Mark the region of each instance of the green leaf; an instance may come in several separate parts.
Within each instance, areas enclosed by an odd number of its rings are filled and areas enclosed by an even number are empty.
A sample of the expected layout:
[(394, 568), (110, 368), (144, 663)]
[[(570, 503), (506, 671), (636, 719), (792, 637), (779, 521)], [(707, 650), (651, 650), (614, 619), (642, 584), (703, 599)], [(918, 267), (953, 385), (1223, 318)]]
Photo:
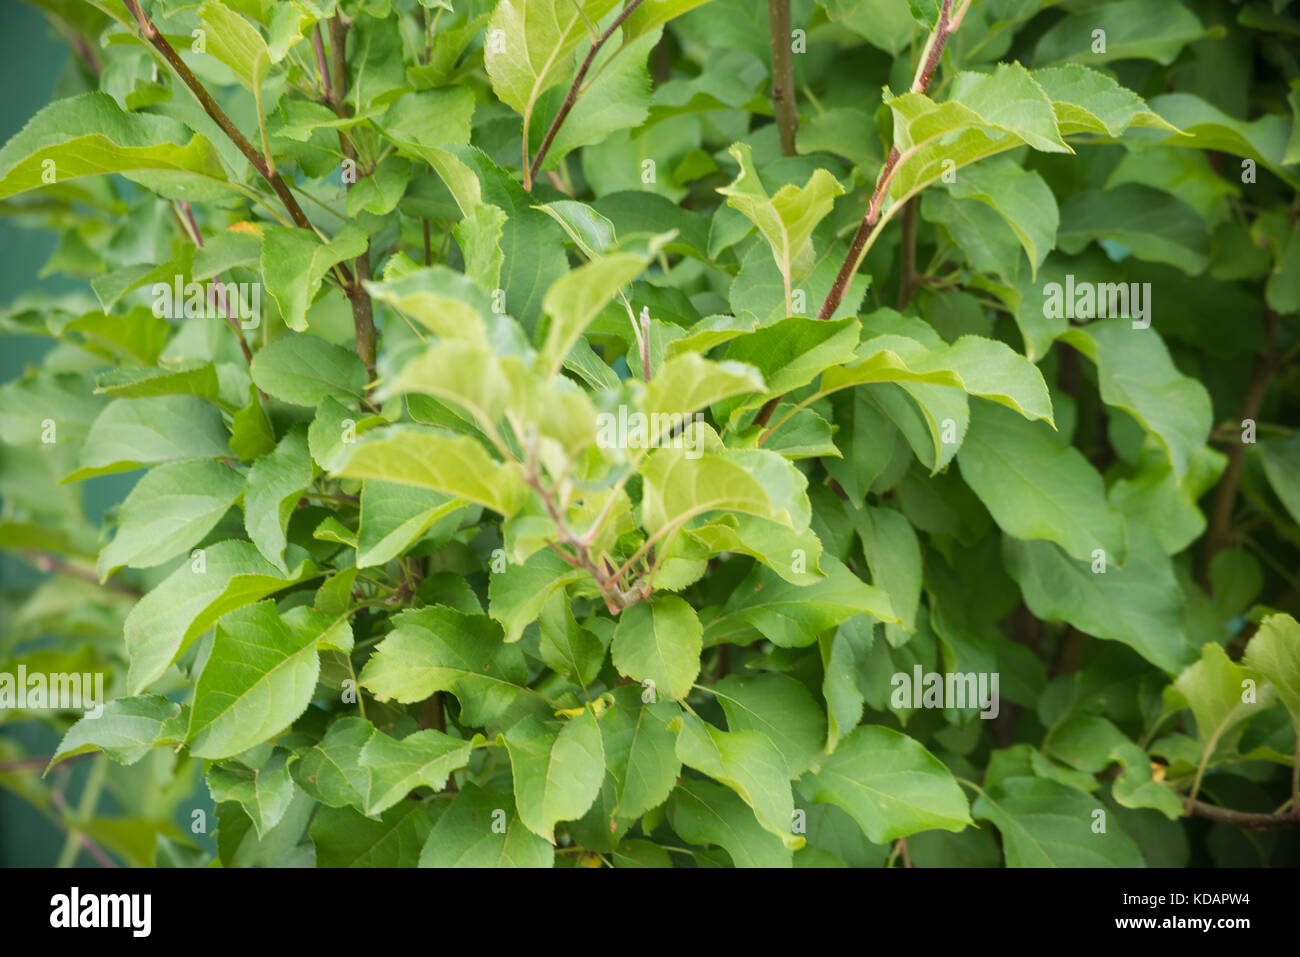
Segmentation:
[(302, 754), (291, 770), (295, 780), (314, 800), (331, 807), (351, 806), (364, 813), (370, 801), (371, 789), (371, 772), (359, 762), (362, 749), (378, 732), (370, 722), (361, 717), (343, 716), (333, 721), (321, 741)]
[(971, 428), (957, 457), (962, 477), (984, 504), (1000, 527), (1015, 538), (1030, 540), (1045, 539), (1060, 544), (1071, 557), (1093, 561), (1101, 548), (1109, 562), (1125, 561), (1125, 529), (1122, 516), (1107, 503), (1102, 478), (1078, 450), (1058, 444), (1044, 425), (1030, 422), (997, 405), (983, 402), (973, 404)]
[(438, 492), (399, 483), (370, 479), (364, 483), (361, 493), (360, 526), (358, 536), (356, 562), (358, 569), (382, 565), (403, 553), (437, 521), (465, 506), (465, 501)]
[(118, 172), (169, 199), (203, 201), (233, 195), (215, 148), (204, 136), (192, 133), (178, 121), (148, 114), (123, 112), (108, 93), (92, 92), (54, 102), (40, 111), (0, 151), (0, 199), (47, 186), (52, 182), (63, 183), (82, 177)]
[(514, 867), (549, 868), (553, 866), (554, 850), (553, 845), (523, 825), (516, 811), (512, 793), (489, 791), (468, 782), (438, 820), (423, 847), (419, 859), (420, 867)]
[(726, 715), (729, 731), (754, 730), (766, 735), (782, 754), (792, 778), (797, 778), (820, 759), (826, 732), (826, 718), (810, 692), (801, 682), (784, 675), (729, 675), (710, 687)]
[(451, 773), (469, 763), (471, 742), (455, 738), (431, 728), (413, 733), (399, 740), (377, 731), (365, 743), (358, 755), (359, 764), (369, 772), (368, 790), (363, 811), (371, 818), (407, 798), (417, 787), (428, 787), (438, 791), (444, 787)]
[(1009, 160), (999, 159), (968, 168), (949, 188), (949, 195), (956, 201), (981, 203), (997, 213), (1014, 233), (1029, 259), (1032, 277), (1055, 244), (1059, 215), (1055, 198), (1047, 184), (1037, 172), (1025, 170)]
[(1144, 58), (1166, 65), (1171, 64), (1185, 46), (1206, 36), (1206, 32), (1194, 13), (1178, 0), (1117, 0), (1064, 18), (1056, 23), (1039, 39), (1034, 55), (1036, 65), (1067, 61), (1096, 64), (1125, 59)]
[(842, 388), (877, 382), (921, 383), (945, 386), (989, 399), (1017, 412), (1026, 418), (1053, 423), (1051, 399), (1040, 372), (1033, 364), (1001, 342), (976, 336), (963, 336), (950, 346), (933, 352), (913, 339), (899, 335), (885, 334), (866, 339), (858, 349), (859, 360), (851, 365), (832, 368), (823, 373), (818, 395), (825, 395)]
[(1258, 443), (1257, 450), (1265, 474), (1272, 488), (1295, 522), (1300, 523), (1300, 437), (1283, 439), (1272, 439)]
[(1212, 425), (1213, 413), (1209, 393), (1200, 382), (1179, 372), (1172, 361), (1162, 339), (1150, 329), (1134, 329), (1123, 319), (1111, 319), (1071, 328), (1061, 338), (1082, 351), (1097, 365), (1100, 391), (1103, 402), (1130, 412), (1167, 452), (1177, 478), (1180, 482), (1196, 452), (1205, 445)]
[(790, 867), (792, 854), (780, 838), (761, 826), (753, 812), (733, 790), (701, 780), (692, 779), (682, 782), (674, 791), (668, 805), (668, 816), (674, 831), (687, 842), (699, 845), (715, 845), (724, 848), (736, 867)]
[(600, 731), (592, 711), (584, 709), (581, 714), (564, 722), (543, 722), (532, 716), (526, 717), (504, 734), (513, 773), (516, 804), (520, 820), (532, 831), (554, 844), (554, 826), (557, 821), (580, 819), (597, 797), (604, 776), (605, 760)]
[(857, 726), (862, 716), (865, 697), (856, 676), (865, 672), (874, 637), (872, 628), (861, 618), (852, 618), (844, 622), (833, 632), (824, 633), (819, 639), (823, 670), (822, 693), (827, 705), (827, 733), (825, 751), (830, 754), (836, 749), (843, 735)]
[(624, 23), (624, 46), (655, 28), (709, 1), (710, 0), (659, 0), (659, 2), (645, 3), (637, 7)]
[(272, 60), (272, 54), (261, 34), (245, 19), (222, 3), (210, 0), (199, 9), (199, 18), (205, 29), (205, 51), (230, 68), (242, 86), (251, 91), (257, 91)]
[(1074, 560), (1049, 541), (1023, 542), (1006, 536), (1003, 543), (1006, 570), (1017, 582), (1033, 615), (1045, 621), (1065, 620), (1084, 633), (1127, 644), (1149, 661), (1172, 674), (1188, 661), (1192, 652), (1184, 635), (1183, 612), (1185, 601), (1175, 579), (1173, 569), (1156, 539), (1138, 525), (1129, 527), (1129, 561), (1121, 568), (1108, 561), (1103, 572), (1093, 570), (1103, 567), (1093, 560)]
[(1201, 274), (1209, 262), (1209, 237), (1204, 220), (1187, 202), (1166, 192), (1137, 183), (1124, 183), (1106, 191), (1087, 190), (1076, 193), (1064, 202), (1057, 236), (1060, 249), (1072, 255), (1081, 252), (1090, 242), (1103, 239), (1121, 244), (1139, 259), (1173, 265), (1189, 275)]
[(518, 646), (502, 643), (500, 626), (485, 616), (464, 614), (444, 605), (401, 612), (392, 618), (393, 628), (376, 647), (358, 678), (380, 701), (393, 700), (405, 703), (422, 701), (440, 690), (454, 694), (460, 703), (463, 720), (474, 727), (489, 723), (509, 708), (524, 687), (527, 676), (526, 660)]
[(922, 558), (920, 545), (913, 527), (903, 514), (892, 509), (865, 506), (861, 509), (849, 510), (848, 515), (859, 535), (873, 582), (888, 595), (891, 608), (900, 620), (903, 631), (914, 632), (922, 585)]
[(227, 540), (193, 555), (137, 603), (126, 619), (124, 629), (127, 650), (131, 660), (128, 681), (130, 692), (137, 695), (160, 677), (168, 666), (223, 615), (315, 575), (315, 566), (306, 560), (286, 576), (260, 556), (252, 543)]
[(894, 145), (901, 157), (888, 191), (896, 210), (903, 201), (952, 170), (1014, 147), (1026, 145), (1041, 151), (1063, 153), (1073, 152), (1060, 135), (1051, 101), (1027, 70), (1018, 64), (999, 64), (992, 74), (960, 73), (953, 80), (951, 100), (938, 104), (918, 92), (884, 99), (894, 116)]
[(372, 428), (389, 423), (387, 419), (378, 415), (363, 416), (332, 397), (327, 397), (321, 402), (309, 427), (307, 437), (311, 457), (323, 469), (329, 470), (339, 467), (346, 461), (349, 446), (362, 434)]
[(810, 776), (812, 799), (836, 805), (851, 815), (871, 842), (879, 844), (934, 828), (958, 832), (971, 823), (967, 802), (959, 786), (945, 767), (917, 741), (897, 731), (877, 725), (862, 725), (842, 740), (820, 770)]
[(1232, 662), (1220, 645), (1206, 642), (1201, 651), (1201, 658), (1181, 672), (1173, 684), (1164, 689), (1164, 701), (1167, 709), (1189, 708), (1195, 717), (1197, 740), (1201, 747), (1202, 761), (1208, 760), (1218, 748), (1229, 749), (1234, 745), (1244, 722), (1273, 702), (1270, 686), (1255, 687), (1258, 676), (1251, 669)]
[(597, 636), (579, 625), (574, 618), (569, 597), (562, 591), (551, 593), (539, 620), (541, 658), (549, 667), (560, 674), (565, 674), (584, 687), (595, 681), (604, 663), (605, 646)]
[(259, 837), (263, 837), (282, 820), (293, 799), (295, 786), (289, 772), (288, 762), (291, 757), (288, 751), (276, 747), (262, 765), (250, 766), (237, 759), (212, 765), (206, 779), (211, 798), (214, 802), (237, 801), (251, 820)]
[(1061, 134), (1065, 136), (1081, 133), (1091, 133), (1118, 137), (1131, 127), (1145, 127), (1177, 133), (1177, 129), (1150, 108), (1133, 92), (1121, 86), (1111, 77), (1076, 63), (1033, 71), (1033, 77), (1051, 100)]
[(193, 459), (211, 459), (229, 456), (228, 435), (219, 411), (212, 405), (195, 396), (162, 396), (153, 398), (112, 400), (95, 419), (78, 458), (78, 468), (64, 478), (65, 482), (78, 481), (99, 475), (131, 470), (146, 465)]
[(1276, 614), (1264, 618), (1255, 634), (1247, 644), (1243, 660), (1246, 665), (1270, 682), (1279, 698), (1289, 711), (1294, 724), (1300, 729), (1300, 626), (1290, 615)]
[(519, 510), (528, 496), (528, 490), (514, 469), (493, 461), (481, 445), (464, 435), (454, 436), (420, 428), (401, 427), (386, 430), (355, 445), (350, 456), (336, 474), (347, 478), (376, 479), (421, 487), (483, 505), (508, 517)]
[(613, 253), (597, 258), (565, 274), (548, 289), (542, 306), (550, 321), (545, 341), (538, 359), (538, 370), (549, 377), (557, 373), (564, 359), (587, 327), (615, 297), (622, 288), (638, 276), (645, 267), (646, 258), (630, 253)]
[(1284, 158), (1291, 124), (1279, 115), (1269, 113), (1249, 122), (1235, 119), (1199, 97), (1188, 93), (1169, 93), (1153, 98), (1150, 107), (1179, 129), (1180, 133), (1161, 142), (1170, 145), (1220, 151), (1256, 160), (1294, 187), (1300, 181), (1296, 175), (1285, 168)]
[(317, 808), (312, 819), (309, 834), (316, 853), (316, 866), (326, 868), (354, 867), (391, 868), (416, 866), (420, 858), (420, 853), (432, 830), (428, 804), (407, 800), (391, 808), (378, 820), (373, 820), (350, 808)]
[(271, 738), (286, 728), (309, 706), (319, 671), (317, 643), (322, 633), (314, 621), (282, 617), (271, 600), (232, 611), (219, 621), (211, 652), (197, 682), (186, 740), (193, 755), (214, 759), (235, 755)]
[(426, 268), (379, 282), (367, 282), (366, 289), (373, 297), (428, 328), (442, 340), (461, 340), (486, 348), (490, 346), (487, 320), (492, 314), (490, 301), (487, 294), (466, 276), (439, 266)]
[(676, 734), (669, 729), (669, 724), (681, 711), (673, 702), (660, 700), (647, 689), (625, 686), (613, 689), (614, 705), (604, 713), (599, 721), (608, 773), (614, 783), (614, 813), (621, 819), (635, 819), (663, 803), (673, 789), (681, 770), (681, 763), (675, 752)]
[(693, 352), (687, 352), (670, 358), (661, 366), (653, 371), (652, 381), (648, 384), (643, 408), (647, 416), (677, 415), (685, 416), (731, 397), (764, 390), (764, 384), (760, 375), (751, 367), (738, 362), (712, 362)]
[(888, 595), (877, 587), (864, 583), (835, 558), (825, 553), (820, 560), (827, 576), (811, 585), (801, 586), (789, 583), (764, 566), (756, 565), (730, 596), (720, 612), (707, 623), (704, 642), (710, 646), (726, 642), (746, 644), (761, 636), (782, 647), (795, 648), (810, 645), (823, 633), (855, 615), (864, 613), (885, 621), (896, 621)]
[(676, 754), (683, 763), (731, 788), (751, 808), (761, 827), (779, 838), (785, 847), (793, 851), (803, 846), (805, 839), (792, 833), (794, 808), (787, 765), (779, 750), (766, 735), (754, 730), (723, 732), (686, 713), (673, 721), (677, 728)]
[(291, 404), (315, 407), (327, 398), (333, 398), (341, 402), (363, 398), (368, 379), (364, 366), (356, 354), (313, 335), (292, 334), (280, 337), (262, 348), (255, 354), (250, 370), (253, 380), (259, 388), (268, 394)]
[(499, 47), (489, 43), (485, 51), (484, 62), (494, 91), (498, 98), (525, 118), (525, 138), (527, 142), (528, 121), (541, 94), (570, 76), (574, 51), (588, 31), (587, 24), (599, 22), (615, 5), (615, 0), (582, 0), (578, 3), (570, 3), (565, 0), (501, 0), (488, 24), (488, 37), (494, 33), (504, 41)]
[(693, 608), (678, 596), (663, 593), (628, 607), (620, 615), (615, 629), (611, 648), (614, 665), (621, 674), (640, 682), (652, 682), (656, 692), (672, 699), (682, 699), (688, 694), (699, 672), (702, 646), (702, 626)]
[[(580, 147), (601, 143), (610, 135), (619, 131), (640, 126), (647, 117), (651, 101), (651, 80), (647, 68), (647, 58), (661, 37), (657, 30), (643, 36), (627, 40), (620, 46), (606, 44), (599, 52), (593, 62), (581, 95), (556, 132), (540, 170), (554, 169), (567, 154)], [(543, 109), (538, 118), (556, 113), (566, 91), (563, 86), (553, 89), (543, 100)], [(546, 125), (539, 122), (530, 129), (535, 146), (540, 146)]]
[(207, 535), (243, 492), (245, 479), (236, 469), (208, 460), (191, 460), (159, 466), (142, 477), (120, 507), (117, 535), (101, 552), (98, 561), (101, 582), (121, 566), (152, 567), (166, 562), (197, 544)]
[(726, 197), (729, 206), (739, 211), (755, 225), (769, 245), (774, 259), (786, 283), (786, 299), (790, 299), (790, 285), (806, 277), (813, 267), (812, 232), (831, 211), (835, 197), (843, 194), (843, 188), (829, 172), (821, 168), (816, 169), (802, 188), (787, 184), (769, 196), (754, 166), (751, 147), (744, 142), (734, 144), (727, 150), (740, 166), (739, 175), (729, 186), (717, 190)]
[(328, 242), (323, 242), (312, 232), (305, 229), (278, 227), (264, 227), (261, 263), (262, 276), (268, 293), (276, 299), (286, 324), (296, 332), (307, 330), (307, 311), (332, 266), (367, 253), (368, 241), (364, 232), (350, 223)]
[(1093, 831), (1094, 811), (1102, 809), (1099, 801), (1080, 790), (1048, 779), (1017, 777), (1004, 780), (977, 799), (972, 806), (973, 816), (992, 822), (1002, 835), (1007, 867), (1142, 867), (1144, 862), (1138, 847), (1115, 820), (1108, 820), (1106, 830), (1100, 833)]
[(65, 758), (92, 751), (102, 751), (119, 764), (133, 765), (155, 747), (177, 745), (184, 739), (186, 719), (181, 706), (158, 694), (147, 694), (134, 697), (119, 698), (104, 704), (102, 713), (96, 717), (82, 717), (66, 732), (50, 761), (50, 768)]
[(264, 557), (282, 571), (287, 571), (283, 558), (288, 521), (302, 494), (311, 482), (314, 471), (308, 447), (306, 430), (299, 428), (288, 433), (273, 452), (257, 460), (250, 471), (244, 504), (245, 526), (250, 538)]
[(117, 369), (100, 375), (96, 381), (96, 392), (116, 398), (141, 398), (165, 395), (193, 395), (215, 401), (219, 394), (218, 372), (212, 363), (190, 361), (171, 368), (133, 369)]
[(511, 401), (511, 384), (505, 372), (493, 353), (484, 348), (462, 341), (442, 341), (429, 347), (401, 367), (397, 374), (385, 384), (378, 398), (384, 400), (395, 395), (415, 393), (430, 396), (459, 406), (487, 435), (496, 435), (498, 423)]
[(489, 614), (505, 628), (505, 639), (509, 644), (519, 641), (525, 627), (539, 617), (553, 592), (586, 577), (586, 573), (571, 567), (555, 552), (545, 548), (529, 557), (523, 564), (510, 562), (502, 573), (493, 573), (489, 587)]

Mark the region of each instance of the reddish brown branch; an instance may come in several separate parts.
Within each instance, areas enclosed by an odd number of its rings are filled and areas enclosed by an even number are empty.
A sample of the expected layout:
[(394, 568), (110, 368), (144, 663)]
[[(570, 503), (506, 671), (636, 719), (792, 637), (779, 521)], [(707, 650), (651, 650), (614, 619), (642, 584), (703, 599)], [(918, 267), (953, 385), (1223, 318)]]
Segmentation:
[(1288, 812), (1280, 813), (1243, 812), (1210, 805), (1194, 799), (1185, 802), (1190, 813), (1211, 820), (1253, 830), (1300, 828), (1300, 815)]
[[(609, 27), (592, 44), (577, 72), (558, 113), (548, 129), (536, 155), (524, 174), (524, 189), (530, 191), (544, 159), (560, 127), (576, 103), (581, 85), (598, 52), (613, 34), (640, 4), (643, 0), (631, 0)], [(527, 145), (525, 141), (524, 148), (526, 157)]]
[(297, 227), (311, 229), (310, 222), (279, 174), (272, 171), (268, 162), (239, 130), (230, 118), (184, 62), (176, 51), (141, 8), (137, 0), (123, 0), (124, 4), (140, 26), (144, 37), (163, 57), (192, 93), (208, 115), (219, 126), (276, 194)]
[[(896, 147), (892, 146), (880, 173), (867, 211), (851, 243), (849, 252), (818, 315), (822, 319), (830, 318), (843, 300), (849, 285), (860, 264), (859, 260), (869, 237), (879, 218), (884, 198), (897, 170), (900, 154)], [(925, 93), (928, 89), (952, 31), (957, 25), (952, 22), (952, 0), (944, 0), (940, 15), (927, 50), (926, 60), (913, 82), (910, 92)]]

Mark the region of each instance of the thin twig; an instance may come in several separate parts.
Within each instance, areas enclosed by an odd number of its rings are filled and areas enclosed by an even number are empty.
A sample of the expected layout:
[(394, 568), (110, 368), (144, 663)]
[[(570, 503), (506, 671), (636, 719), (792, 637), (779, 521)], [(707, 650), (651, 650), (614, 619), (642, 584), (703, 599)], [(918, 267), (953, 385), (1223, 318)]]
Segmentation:
[[(632, 0), (628, 4), (601, 36), (594, 41), (578, 70), (557, 115), (548, 129), (536, 155), (524, 173), (524, 189), (529, 192), (543, 161), (560, 127), (576, 103), (581, 85), (598, 52), (613, 34), (640, 4), (643, 0)], [(528, 147), (526, 141), (524, 145), (525, 159)]]
[(139, 0), (123, 0), (124, 4), (140, 26), (144, 37), (163, 57), (192, 93), (208, 115), (222, 130), (273, 190), (296, 225), (301, 228), (312, 229), (311, 224), (280, 175), (274, 172), (268, 162), (248, 140), (184, 62), (162, 33), (140, 7)]
[(1190, 798), (1186, 803), (1188, 810), (1194, 815), (1252, 830), (1291, 828), (1300, 828), (1300, 816), (1290, 812), (1278, 813), (1246, 812), (1223, 808)]
[[(217, 274), (212, 277), (217, 281), (212, 287), (218, 300), (218, 308), (235, 333), (239, 344), (247, 363), (251, 365), (253, 356), (239, 323), (232, 314), (225, 296), (224, 285), (221, 280), (221, 276)], [(184, 216), (184, 221), (191, 238), (197, 247), (201, 249), (204, 244), (201, 233), (189, 202), (180, 202), (180, 207)]]
[[(1218, 487), (1201, 560), (1199, 575), (1202, 586), (1208, 586), (1210, 569), (1213, 558), (1230, 540), (1232, 518), (1248, 445), (1240, 439), (1230, 450), (1228, 463)], [(1239, 421), (1257, 420), (1272, 373), (1280, 366), (1276, 348), (1277, 316), (1271, 309), (1266, 312), (1265, 351), (1256, 356), (1251, 375), (1239, 412)]]
[(66, 560), (46, 553), (28, 549), (21, 553), (39, 572), (61, 574), (99, 585), (103, 588), (136, 598), (141, 597), (142, 593), (131, 585), (111, 578), (101, 583), (94, 571), (71, 563)]
[[(849, 252), (819, 313), (817, 318), (828, 319), (839, 306), (863, 258), (868, 239), (879, 218), (884, 198), (897, 170), (900, 155), (896, 146), (891, 148), (880, 174), (867, 211), (851, 243)], [(913, 81), (911, 92), (924, 94), (928, 89), (949, 37), (961, 21), (952, 19), (952, 0), (944, 0), (937, 24), (926, 46), (922, 65)]]

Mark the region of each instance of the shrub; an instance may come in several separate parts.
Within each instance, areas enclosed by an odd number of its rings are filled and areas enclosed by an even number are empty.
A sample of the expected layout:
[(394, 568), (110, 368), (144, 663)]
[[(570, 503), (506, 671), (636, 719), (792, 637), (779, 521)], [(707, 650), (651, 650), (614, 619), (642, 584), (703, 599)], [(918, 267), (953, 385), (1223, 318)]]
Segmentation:
[[(80, 280), (77, 292), (16, 297), (4, 318), (9, 332), (54, 340), (41, 363), (3, 387), (3, 545), (54, 576), (8, 598), (6, 719), (47, 721), (62, 737), (52, 757), (3, 743), (1, 780), (97, 853), (137, 864), (635, 866), (1296, 864), (1300, 625), (1296, 625), (1300, 447), (1292, 428), (1300, 287), (1293, 49), (1278, 38), (1299, 28), (1286, 2), (962, 0), (770, 0), (768, 20), (747, 0), (206, 0), (44, 6), (79, 58), (73, 85), (0, 150), (4, 212), (60, 236), (50, 267)], [(63, 800), (58, 770), (84, 755), (93, 769), (79, 801)], [(80, 502), (87, 483), (120, 498), (101, 523)], [(105, 786), (121, 814), (99, 810)]]

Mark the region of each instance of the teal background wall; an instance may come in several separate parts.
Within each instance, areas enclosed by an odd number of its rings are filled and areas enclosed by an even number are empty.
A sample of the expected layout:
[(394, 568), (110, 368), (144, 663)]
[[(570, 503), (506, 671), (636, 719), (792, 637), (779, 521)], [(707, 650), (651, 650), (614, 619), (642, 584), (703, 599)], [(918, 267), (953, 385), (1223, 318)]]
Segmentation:
[[(71, 66), (69, 50), (38, 9), (17, 0), (0, 0), (0, 88), (6, 92), (0, 99), (0, 143), (8, 140), (40, 109), (56, 97), (61, 74)], [(19, 228), (6, 217), (0, 215), (0, 305), (7, 306), (18, 294), (35, 289), (61, 290), (75, 285), (64, 278), (39, 278), (40, 270), (55, 248), (57, 238), (51, 233)], [(0, 790), (0, 866), (53, 866), (64, 843), (64, 834), (46, 818), (13, 795)], [(39, 360), (52, 343), (39, 337), (0, 336), (0, 381), (8, 381), (20, 375), (24, 367)], [(11, 726), (0, 724), (0, 735), (16, 737), (33, 754), (51, 754), (59, 736), (36, 722), (25, 722)], [(0, 555), (0, 586), (8, 591), (30, 589), (40, 578), (31, 568), (7, 555)], [(101, 510), (116, 489), (102, 484), (85, 489), (87, 504), (92, 511)], [(66, 794), (73, 804), (88, 770), (87, 761), (72, 766)], [(82, 852), (77, 861), (78, 866), (98, 866)]]

